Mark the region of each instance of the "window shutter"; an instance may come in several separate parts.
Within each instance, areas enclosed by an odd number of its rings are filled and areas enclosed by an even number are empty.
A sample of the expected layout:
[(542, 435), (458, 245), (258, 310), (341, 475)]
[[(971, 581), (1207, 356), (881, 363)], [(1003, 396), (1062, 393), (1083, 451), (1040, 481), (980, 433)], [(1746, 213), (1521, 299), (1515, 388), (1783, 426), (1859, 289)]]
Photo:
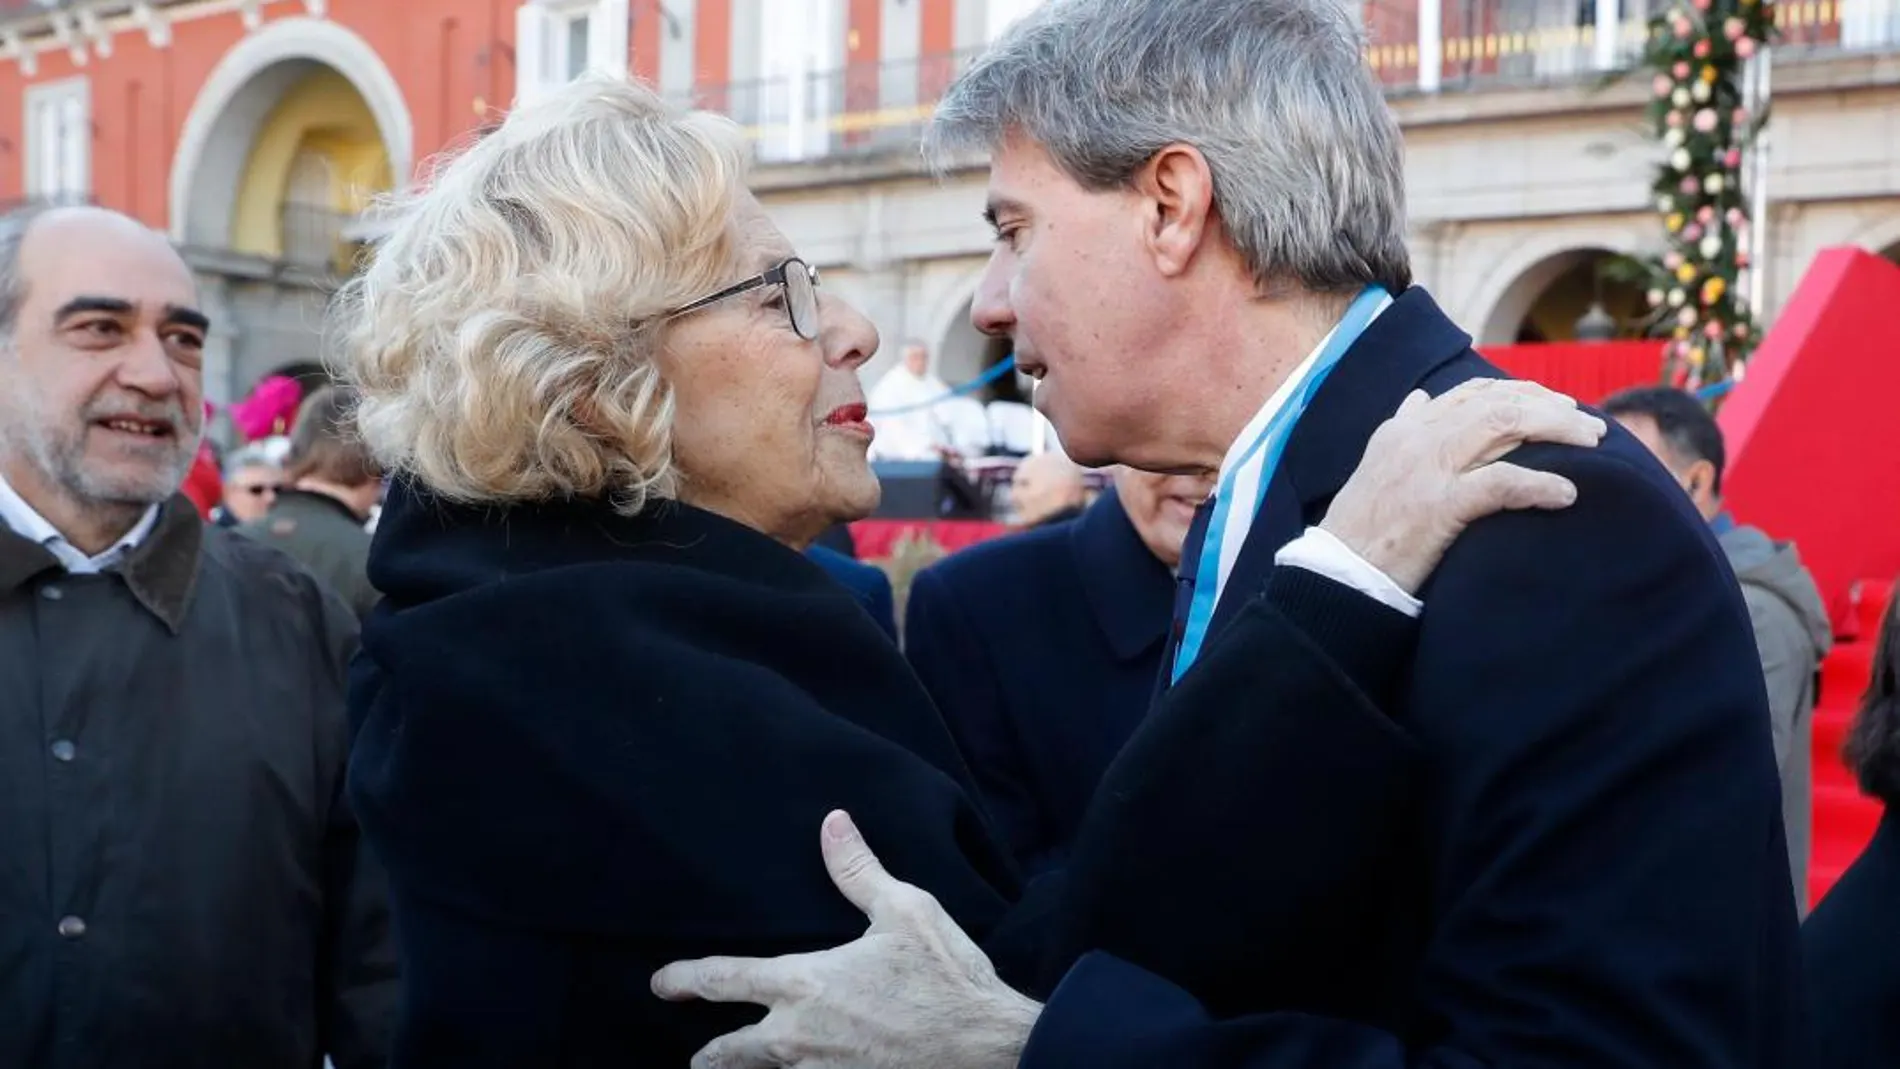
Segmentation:
[(591, 23), (589, 29), (589, 53), (587, 66), (592, 70), (624, 78), (629, 72), (629, 5), (627, 0), (598, 0), (591, 12)]

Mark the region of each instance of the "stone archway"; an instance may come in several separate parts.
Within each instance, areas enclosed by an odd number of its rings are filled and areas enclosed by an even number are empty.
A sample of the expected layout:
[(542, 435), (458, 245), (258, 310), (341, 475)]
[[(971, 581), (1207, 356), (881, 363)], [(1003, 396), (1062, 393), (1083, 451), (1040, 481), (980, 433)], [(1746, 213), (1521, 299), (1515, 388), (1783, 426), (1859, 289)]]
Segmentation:
[(354, 32), (331, 21), (301, 17), (276, 20), (243, 40), (223, 57), (197, 96), (183, 128), (170, 178), (169, 218), (171, 237), (184, 246), (221, 249), (231, 247), (232, 213), (250, 150), (267, 116), (290, 89), (319, 69), (329, 69), (349, 81), (374, 115), (397, 189), (407, 186), (413, 167), (414, 125), (400, 87), (376, 51)]
[[(940, 335), (936, 347), (935, 367), (937, 375), (952, 386), (973, 380), (1010, 355), (1011, 346), (1007, 339), (990, 337), (978, 331), (971, 321), (971, 301), (965, 300), (959, 313), (953, 316)], [(1028, 401), (1028, 389), (1014, 375), (1003, 378), (985, 388), (979, 396), (985, 399)]]
[(1598, 300), (1618, 326), (1619, 334), (1631, 334), (1647, 312), (1641, 291), (1628, 283), (1606, 279), (1600, 273), (1604, 264), (1618, 254), (1604, 247), (1580, 247), (1554, 252), (1522, 268), (1493, 299), (1479, 335), (1480, 344), (1505, 345), (1529, 342), (1574, 341), (1577, 322)]

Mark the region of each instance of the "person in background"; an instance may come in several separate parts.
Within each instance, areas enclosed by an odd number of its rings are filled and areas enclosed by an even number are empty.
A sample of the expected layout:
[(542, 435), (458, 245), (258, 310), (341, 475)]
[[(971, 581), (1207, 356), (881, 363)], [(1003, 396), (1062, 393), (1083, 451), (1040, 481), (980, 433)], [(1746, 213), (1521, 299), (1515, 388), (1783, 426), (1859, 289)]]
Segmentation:
[(233, 527), (256, 521), (269, 512), (285, 482), (284, 472), (266, 448), (257, 444), (250, 444), (232, 452), (223, 467), (222, 502), (213, 513), (212, 522), (221, 526)]
[(1882, 814), (1872, 840), (1804, 922), (1802, 933), (1810, 1051), (1804, 1069), (1853, 1069), (1900, 1066), (1900, 599), (1889, 604), (1877, 642), (1870, 683), (1847, 737), (1844, 756), (1864, 793), (1881, 804)]
[(1016, 526), (1027, 529), (1073, 520), (1087, 507), (1089, 490), (1082, 469), (1058, 451), (1030, 455), (1015, 467), (1009, 486), (1010, 502)]
[(1811, 716), (1818, 696), (1819, 664), (1832, 647), (1832, 629), (1819, 590), (1792, 543), (1774, 541), (1759, 529), (1738, 524), (1723, 508), (1722, 485), (1725, 467), (1725, 444), (1719, 425), (1701, 402), (1683, 390), (1660, 386), (1627, 390), (1606, 400), (1602, 408), (1649, 448), (1683, 488), (1715, 534), (1740, 584), (1749, 613), (1768, 694), (1775, 758), (1780, 772), (1783, 813), (1797, 908), (1806, 912), (1811, 800)]
[(372, 537), (366, 527), (383, 493), (382, 471), (352, 429), (349, 394), (332, 386), (314, 392), (304, 400), (295, 419), (287, 462), (286, 485), (266, 515), (243, 526), (243, 532), (290, 555), (345, 599), (360, 618), (365, 617), (380, 597), (369, 581), (367, 568)]
[(945, 398), (951, 388), (930, 371), (930, 352), (922, 342), (914, 339), (903, 344), (900, 363), (885, 372), (868, 392), (867, 403), (877, 432), (868, 456), (873, 460), (899, 460), (912, 461), (937, 459), (949, 444), (940, 414), (925, 406)]
[(889, 578), (882, 569), (859, 561), (819, 542), (815, 541), (805, 549), (805, 555), (854, 595), (881, 629), (896, 643), (898, 637), (895, 616), (894, 592)]
[(163, 236), (124, 216), (94, 208), (60, 208), (0, 216), (0, 696), (0, 963), (0, 1066), (310, 1069), (328, 1054), (339, 1069), (381, 1069), (387, 1052), (397, 996), (384, 879), (364, 852), (343, 790), (348, 746), (343, 689), (358, 630), (348, 609), (285, 556), (201, 519), (179, 489), (201, 440), (204, 317), (191, 273)]
[(906, 613), (905, 652), (959, 742), (995, 827), (1027, 876), (1041, 875), (1061, 865), (1105, 768), (1141, 722), (1153, 696), (1165, 646), (1182, 541), (1212, 482), (1206, 476), (1150, 474), (1118, 467), (1111, 487), (1077, 517), (967, 548), (916, 574)]

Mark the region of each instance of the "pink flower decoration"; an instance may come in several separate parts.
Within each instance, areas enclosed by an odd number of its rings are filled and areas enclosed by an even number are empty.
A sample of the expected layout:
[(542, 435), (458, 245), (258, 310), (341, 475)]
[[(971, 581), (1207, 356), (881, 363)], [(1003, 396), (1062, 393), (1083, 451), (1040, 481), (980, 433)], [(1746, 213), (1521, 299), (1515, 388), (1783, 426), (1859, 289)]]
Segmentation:
[(1731, 207), (1726, 213), (1725, 218), (1731, 227), (1740, 227), (1744, 222), (1742, 210), (1738, 207)]
[(1754, 38), (1744, 37), (1735, 42), (1734, 49), (1737, 56), (1743, 59), (1751, 58), (1755, 54), (1757, 46)]
[(1712, 205), (1704, 205), (1698, 210), (1697, 215), (1698, 221), (1704, 224), (1710, 223), (1714, 217), (1714, 210)]
[(1652, 84), (1654, 95), (1658, 97), (1668, 97), (1673, 89), (1673, 82), (1666, 75), (1658, 74), (1654, 79)]
[(229, 406), (232, 423), (249, 442), (287, 431), (301, 401), (301, 388), (295, 380), (282, 376), (271, 376), (259, 382), (248, 397)]
[(1680, 184), (1680, 192), (1685, 195), (1692, 196), (1698, 195), (1701, 190), (1701, 184), (1695, 176), (1691, 175), (1683, 178)]
[(1691, 69), (1690, 64), (1685, 61), (1677, 61), (1672, 69), (1675, 80), (1685, 80), (1690, 77)]
[(1684, 241), (1691, 242), (1699, 240), (1702, 235), (1702, 230), (1701, 226), (1695, 223), (1689, 223), (1682, 228), (1681, 232), (1681, 236)]
[(1672, 272), (1681, 266), (1684, 261), (1682, 254), (1673, 250), (1665, 254), (1663, 261), (1666, 268)]
[(1711, 42), (1705, 38), (1695, 42), (1691, 53), (1698, 59), (1707, 58), (1710, 54), (1712, 49)]
[(1672, 21), (1672, 31), (1676, 37), (1685, 39), (1691, 35), (1693, 27), (1686, 16), (1678, 14)]
[(1747, 30), (1745, 24), (1740, 18), (1730, 17), (1723, 23), (1723, 34), (1731, 42), (1739, 40)]
[(1731, 118), (1732, 124), (1738, 127), (1742, 127), (1746, 125), (1749, 118), (1748, 113), (1745, 108), (1737, 107), (1732, 113)]
[(1715, 130), (1719, 119), (1713, 110), (1705, 108), (1696, 112), (1693, 119), (1694, 129), (1702, 133), (1709, 133)]
[(1747, 252), (1738, 250), (1736, 254), (1736, 262), (1738, 267), (1748, 267), (1751, 259)]
[(1694, 0), (1694, 5), (1698, 11), (1707, 12), (1712, 6), (1711, 0)]
[(1668, 127), (1675, 128), (1680, 128), (1684, 122), (1682, 112), (1673, 109), (1666, 113), (1665, 122)]
[(1706, 336), (1713, 340), (1720, 339), (1724, 333), (1724, 329), (1722, 325), (1719, 321), (1710, 321), (1706, 326), (1704, 331)]
[(1739, 168), (1742, 160), (1742, 154), (1740, 149), (1736, 147), (1732, 147), (1724, 154), (1724, 161), (1727, 167), (1732, 170)]

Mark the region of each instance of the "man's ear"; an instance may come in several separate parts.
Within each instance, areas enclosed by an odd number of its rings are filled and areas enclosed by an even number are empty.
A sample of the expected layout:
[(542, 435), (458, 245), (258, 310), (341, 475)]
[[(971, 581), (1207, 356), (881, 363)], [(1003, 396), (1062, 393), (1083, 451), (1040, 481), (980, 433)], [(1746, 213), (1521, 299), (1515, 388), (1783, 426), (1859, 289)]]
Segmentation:
[(1685, 486), (1691, 495), (1699, 501), (1713, 495), (1715, 475), (1714, 465), (1708, 460), (1699, 460), (1688, 466), (1684, 473)]
[(1135, 189), (1143, 201), (1144, 213), (1143, 236), (1164, 277), (1184, 274), (1215, 226), (1213, 181), (1209, 164), (1197, 148), (1179, 143), (1167, 146), (1150, 159), (1135, 175)]

